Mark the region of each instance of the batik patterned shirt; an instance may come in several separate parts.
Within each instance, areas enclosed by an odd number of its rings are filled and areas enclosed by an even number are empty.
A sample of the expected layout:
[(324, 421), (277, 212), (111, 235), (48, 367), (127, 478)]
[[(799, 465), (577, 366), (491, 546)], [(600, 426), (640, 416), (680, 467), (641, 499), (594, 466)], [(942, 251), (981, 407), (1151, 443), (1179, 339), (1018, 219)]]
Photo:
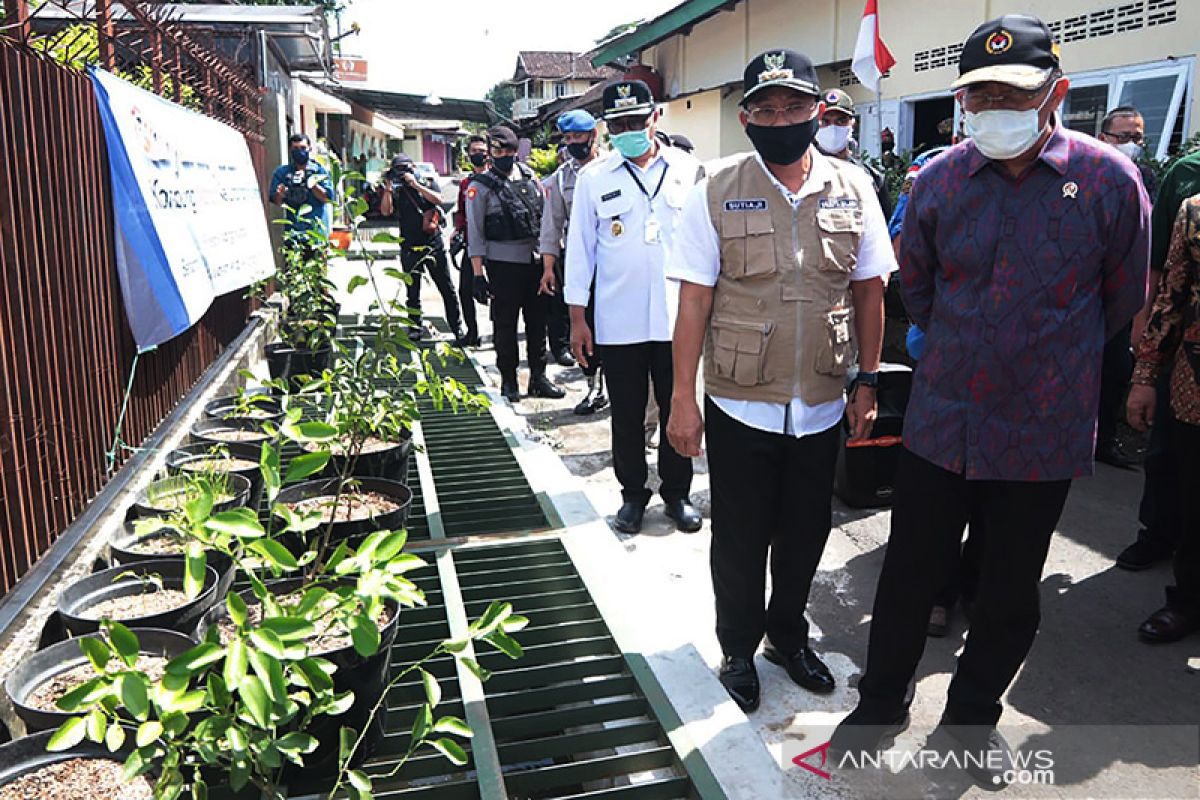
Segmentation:
[(917, 174), (904, 222), (900, 253), (901, 288), (911, 319), (926, 332), (923, 356), (917, 368), (904, 428), (905, 445), (916, 455), (970, 479), (1045, 481), (1069, 479), (1092, 472), (1103, 343), (1130, 321), (1146, 300), (1150, 204), (1133, 163), (1106, 144), (1058, 126), (1028, 171), (1014, 179), (967, 141), (936, 157)]

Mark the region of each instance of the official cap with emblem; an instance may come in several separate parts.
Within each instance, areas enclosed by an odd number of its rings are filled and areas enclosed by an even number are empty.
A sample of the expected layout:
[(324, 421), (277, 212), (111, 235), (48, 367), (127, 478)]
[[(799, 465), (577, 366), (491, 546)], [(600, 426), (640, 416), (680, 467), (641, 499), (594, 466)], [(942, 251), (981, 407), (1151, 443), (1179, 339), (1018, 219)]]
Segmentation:
[(781, 86), (816, 96), (821, 94), (816, 70), (812, 62), (806, 55), (790, 50), (767, 51), (753, 59), (745, 69), (743, 83), (744, 96), (742, 102), (743, 106), (755, 93), (776, 86)]
[(651, 90), (645, 82), (639, 80), (616, 81), (607, 85), (603, 92), (603, 117), (607, 119), (629, 116), (646, 116), (653, 112), (655, 105)]
[(955, 89), (980, 82), (999, 82), (1027, 90), (1037, 89), (1045, 84), (1055, 69), (1060, 67), (1059, 49), (1049, 29), (1042, 20), (1028, 15), (1012, 14), (984, 23), (973, 32), (964, 44), (959, 61), (959, 77), (951, 86)]
[(590, 132), (596, 128), (596, 120), (590, 113), (582, 109), (576, 109), (560, 115), (557, 121), (557, 129), (562, 133), (579, 132)]
[(503, 149), (517, 149), (519, 146), (519, 141), (515, 132), (506, 126), (502, 125), (496, 125), (489, 129), (486, 134), (488, 141), (489, 147), (497, 147)]
[(826, 112), (834, 110), (840, 111), (850, 116), (854, 116), (855, 112), (855, 107), (853, 101), (848, 94), (838, 89), (831, 89), (822, 94), (821, 99), (824, 103)]

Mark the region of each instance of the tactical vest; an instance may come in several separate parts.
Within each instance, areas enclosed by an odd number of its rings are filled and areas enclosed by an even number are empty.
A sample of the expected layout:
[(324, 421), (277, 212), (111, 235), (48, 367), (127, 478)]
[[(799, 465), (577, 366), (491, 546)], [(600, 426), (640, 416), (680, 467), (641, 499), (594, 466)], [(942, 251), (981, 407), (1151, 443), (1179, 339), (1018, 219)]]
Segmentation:
[(787, 403), (797, 396), (810, 406), (842, 398), (847, 370), (856, 357), (850, 283), (863, 230), (863, 198), (849, 178), (848, 170), (857, 168), (832, 159), (831, 181), (815, 194), (806, 196), (794, 210), (752, 155), (748, 153), (710, 176), (707, 188), (708, 209), (720, 240), (721, 262), (709, 329), (704, 344), (704, 374), (706, 391), (713, 396), (740, 400)]
[(488, 241), (516, 241), (539, 238), (544, 199), (541, 187), (533, 173), (526, 165), (518, 164), (522, 178), (517, 181), (503, 179), (492, 172), (477, 175), (472, 179), (486, 186), (499, 199), (498, 210), (487, 212), (484, 222), (484, 234)]

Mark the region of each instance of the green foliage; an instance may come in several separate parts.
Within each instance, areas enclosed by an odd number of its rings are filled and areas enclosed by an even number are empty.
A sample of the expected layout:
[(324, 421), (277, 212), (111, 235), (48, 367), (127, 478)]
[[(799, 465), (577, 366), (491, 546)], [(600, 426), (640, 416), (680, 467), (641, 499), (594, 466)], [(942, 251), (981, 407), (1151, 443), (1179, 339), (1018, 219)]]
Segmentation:
[(544, 178), (554, 172), (558, 168), (556, 147), (547, 147), (532, 149), (526, 161), (526, 162), (540, 178)]
[(506, 81), (501, 81), (488, 90), (484, 99), (491, 103), (496, 112), (502, 117), (511, 119), (513, 107), (516, 97), (514, 87)]
[[(202, 575), (208, 559), (218, 553), (249, 581), (249, 595), (225, 597), (226, 624), (211, 626), (202, 642), (170, 662), (157, 682), (135, 670), (137, 638), (121, 626), (105, 624), (103, 639), (82, 646), (97, 676), (62, 699), (60, 706), (74, 715), (53, 734), (52, 749), (65, 749), (88, 738), (115, 750), (126, 743), (128, 722), (138, 723), (125, 771), (131, 776), (157, 770), (155, 800), (173, 800), (187, 790), (195, 798), (208, 796), (208, 778), (227, 776), (235, 792), (251, 785), (267, 800), (284, 800), (282, 776), (286, 764), (302, 765), (319, 744), (308, 732), (316, 718), (343, 715), (355, 701), (354, 692), (335, 692), (335, 664), (310, 651), (309, 641), (316, 633), (345, 632), (359, 656), (374, 656), (382, 645), (380, 619), (426, 603), (422, 590), (406, 575), (426, 562), (406, 551), (406, 530), (377, 530), (356, 543), (332, 540), (334, 514), (303, 512), (276, 502), (282, 488), (335, 466), (333, 506), (355, 491), (354, 467), (368, 439), (395, 441), (418, 419), (417, 397), (430, 397), (435, 405), (481, 411), (487, 402), (459, 382), (439, 376), (438, 368), (462, 353), (446, 347), (418, 351), (406, 334), (414, 319), (399, 298), (407, 276), (391, 267), (379, 268), (368, 251), (364, 274), (350, 280), (351, 291), (371, 289), (378, 326), (364, 334), (361, 348), (333, 339), (328, 240), (319, 228), (306, 238), (291, 241), (279, 287), (287, 300), (291, 343), (327, 342), (336, 352), (330, 367), (297, 388), (278, 384), (287, 413), (278, 424), (263, 423), (273, 438), (261, 446), (259, 464), (270, 512), (266, 526), (251, 508), (214, 512), (218, 489), (205, 475), (189, 476), (188, 503), (152, 524), (173, 530), (186, 540), (188, 569)], [(423, 658), (399, 671), (371, 711), (372, 718), (382, 709), (390, 688), (419, 675), (427, 697), (392, 776), (422, 749), (434, 751), (457, 764), (466, 764), (466, 753), (457, 740), (472, 735), (463, 719), (435, 714), (443, 692), (425, 663), (446, 655), (456, 658), (483, 680), (488, 675), (474, 660), (474, 643), (487, 643), (514, 659), (523, 653), (513, 634), (528, 623), (506, 603), (495, 602), (461, 638), (440, 642)], [(349, 767), (371, 726), (369, 720), (361, 732), (343, 726), (339, 743), (339, 779), (327, 797), (371, 798), (372, 777)], [(331, 176), (356, 240), (366, 207), (349, 185), (357, 177), (335, 165)], [(300, 577), (298, 589), (285, 596), (271, 592), (267, 580), (286, 575)], [(283, 466), (282, 450), (292, 443), (308, 451)], [(386, 296), (380, 279), (384, 274), (398, 280), (396, 295)], [(242, 394), (238, 406), (252, 407), (255, 396)]]

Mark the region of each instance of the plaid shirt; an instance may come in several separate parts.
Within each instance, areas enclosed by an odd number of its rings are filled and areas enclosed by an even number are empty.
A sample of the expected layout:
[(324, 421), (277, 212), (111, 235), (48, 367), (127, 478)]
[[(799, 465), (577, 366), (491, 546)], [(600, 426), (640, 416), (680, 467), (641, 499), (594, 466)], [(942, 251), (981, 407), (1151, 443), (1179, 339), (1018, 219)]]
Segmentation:
[(1146, 295), (1150, 204), (1133, 163), (1109, 146), (1058, 125), (1033, 165), (1018, 179), (1011, 178), (967, 141), (935, 158), (916, 176), (905, 218), (900, 254), (901, 287), (910, 316), (927, 334), (905, 422), (904, 443), (914, 454), (970, 479), (1053, 481), (1088, 475), (1092, 470), (1103, 345), (1142, 307)]

